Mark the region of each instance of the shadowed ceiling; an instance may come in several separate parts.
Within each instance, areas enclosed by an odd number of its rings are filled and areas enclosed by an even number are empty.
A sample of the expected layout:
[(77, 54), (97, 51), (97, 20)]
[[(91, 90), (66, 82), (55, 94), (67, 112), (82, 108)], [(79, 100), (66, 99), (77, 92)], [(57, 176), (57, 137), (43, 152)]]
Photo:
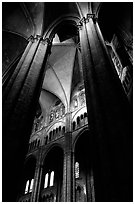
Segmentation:
[[(3, 33), (2, 37), (3, 67), (3, 74), (7, 70), (11, 63), (13, 64), (20, 57), (28, 43), (28, 38), (32, 35), (42, 35), (53, 22), (57, 19), (64, 15), (80, 17), (84, 16), (88, 13), (98, 13), (99, 18), (98, 21), (105, 40), (110, 40), (116, 27), (120, 9), (124, 12), (120, 14), (127, 16), (126, 10), (130, 11), (130, 6), (126, 9), (124, 4), (123, 4), (109, 3), (91, 2), (81, 2), (77, 3), (73, 2), (10, 2), (3, 2), (2, 5), (2, 29)], [(67, 111), (69, 106), (72, 95), (74, 91), (79, 84), (83, 83), (82, 77), (81, 52), (80, 54), (78, 32), (76, 28), (72, 25), (73, 26), (64, 24), (58, 31), (53, 41), (53, 45), (51, 50), (51, 54), (47, 61), (46, 66), (46, 72), (40, 97), (39, 101), (44, 115), (45, 115), (49, 109), (56, 101), (60, 100), (65, 106)], [(127, 26), (130, 30), (131, 25), (128, 24), (128, 19), (126, 16), (127, 20)], [(116, 15), (114, 15), (114, 9)]]
[[(10, 64), (15, 62), (17, 58), (21, 57), (21, 54), (24, 50), (28, 42), (28, 38), (32, 35), (42, 35), (44, 32), (52, 22), (64, 15), (79, 16), (78, 8), (75, 2), (62, 2), (64, 3), (56, 2), (45, 2), (22, 2), (6, 3), (6, 2), (2, 4), (3, 10), (2, 22), (3, 40), (3, 74), (7, 70)], [(82, 81), (82, 74), (80, 70), (81, 68), (80, 52), (78, 48), (79, 39), (78, 38), (78, 33), (77, 29), (70, 25), (63, 25), (58, 31), (53, 41), (53, 45), (51, 50), (51, 54), (47, 62), (46, 67), (46, 72), (41, 93), (39, 100), (44, 117), (48, 112), (51, 106), (53, 106), (59, 99), (65, 106), (66, 110), (68, 109), (70, 102), (71, 95), (76, 86)], [(82, 8), (84, 6), (82, 2)]]

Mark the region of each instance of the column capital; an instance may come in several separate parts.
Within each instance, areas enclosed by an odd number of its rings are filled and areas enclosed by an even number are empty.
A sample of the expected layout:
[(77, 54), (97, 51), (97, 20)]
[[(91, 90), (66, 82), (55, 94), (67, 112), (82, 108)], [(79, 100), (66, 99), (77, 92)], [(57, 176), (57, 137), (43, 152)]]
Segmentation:
[(95, 18), (95, 14), (93, 13), (87, 13), (86, 18), (88, 19), (93, 18), (91, 19)]
[(97, 19), (98, 19), (95, 13), (87, 13), (86, 17), (84, 17), (81, 19), (80, 20), (77, 26), (79, 30), (83, 30), (82, 29), (83, 24), (85, 24), (89, 22), (89, 19), (93, 19), (93, 22), (96, 23)]
[(34, 42), (34, 36), (31, 35), (27, 40), (30, 42), (30, 41), (33, 42)]
[(78, 30), (82, 30), (83, 23), (82, 25), (81, 19), (77, 25), (78, 29)]
[(48, 38), (44, 38), (46, 39), (42, 38), (41, 41), (44, 45), (46, 44), (50, 46), (51, 46), (51, 40)]
[(91, 19), (92, 19), (94, 23), (96, 23), (98, 19), (95, 13), (87, 13), (87, 17), (86, 18), (88, 23), (90, 18)]
[(32, 42), (32, 43), (36, 41), (41, 39), (43, 37), (41, 35), (37, 35), (35, 36), (31, 35), (27, 40)]

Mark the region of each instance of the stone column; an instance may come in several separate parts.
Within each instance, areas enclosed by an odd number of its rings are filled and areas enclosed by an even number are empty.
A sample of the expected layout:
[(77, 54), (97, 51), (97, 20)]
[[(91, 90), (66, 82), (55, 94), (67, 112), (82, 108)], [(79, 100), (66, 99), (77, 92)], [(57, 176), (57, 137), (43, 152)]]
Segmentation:
[(132, 115), (127, 97), (126, 97), (115, 69), (109, 58), (105, 48), (102, 43), (95, 23), (96, 19), (94, 14), (87, 14), (87, 17), (82, 18), (79, 24), (80, 42), (81, 46), (84, 80), (85, 87), (88, 116), (89, 127), (91, 134), (91, 148), (93, 153), (92, 158), (95, 185), (95, 200), (98, 201), (132, 201)]
[[(3, 88), (3, 93), (2, 98), (3, 102), (5, 101), (6, 97), (8, 94), (10, 90), (10, 89), (12, 86), (16, 77), (17, 77), (17, 73), (18, 74), (23, 62), (24, 62), (25, 59), (31, 47), (34, 42), (34, 37), (32, 36), (30, 36), (29, 40), (28, 38), (28, 43), (25, 49), (25, 50), (22, 55), (17, 66), (13, 72), (13, 73), (10, 77), (9, 74), (10, 70), (7, 71), (9, 72), (4, 73), (2, 77), (3, 83), (2, 90)], [(12, 69), (12, 67), (9, 68)]]
[(40, 148), (39, 152), (40, 150), (39, 154), (35, 170), (34, 181), (32, 192), (31, 198), (31, 202), (38, 202), (39, 201), (38, 198), (39, 198), (38, 193), (40, 187), (40, 183), (42, 182), (40, 182), (42, 174), (41, 176), (42, 169), (41, 160), (42, 153)]
[(43, 169), (43, 165), (40, 165), (39, 179), (38, 181), (37, 192), (35, 202), (39, 202), (40, 201), (39, 198), (40, 200), (41, 186), (42, 181)]
[(71, 151), (67, 151), (69, 152), (66, 152), (66, 162), (67, 176), (66, 174), (67, 178), (66, 183), (67, 188), (66, 195), (66, 202), (71, 202), (72, 200), (72, 173), (71, 168), (72, 170), (71, 155)]
[(40, 173), (40, 166), (41, 165), (37, 164), (35, 169), (34, 182), (31, 196), (31, 201), (29, 202), (35, 202), (36, 200), (36, 196), (37, 192), (38, 188), (37, 190), (38, 186), (38, 182)]
[[(3, 104), (7, 103), (6, 102), (7, 97), (9, 97), (9, 94), (12, 89), (13, 89), (12, 86), (14, 86), (15, 79), (16, 81), (18, 77), (19, 79), (21, 75), (22, 80), (23, 80), (23, 77), (22, 76), (26, 74), (26, 72), (24, 72), (24, 70), (21, 70), (22, 65), (24, 67), (25, 65), (25, 69), (27, 71), (29, 66), (30, 66), (31, 61), (35, 54), (37, 46), (38, 46), (39, 42), (38, 37), (39, 39), (38, 35), (35, 39), (32, 35), (31, 38), (30, 37), (29, 42), (21, 58), (10, 79), (8, 80), (10, 81), (5, 81), (4, 85), (5, 84), (7, 84), (3, 86), (3, 96), (2, 94)], [(21, 87), (21, 80), (19, 80), (19, 84)], [(12, 94), (12, 102), (14, 98)]]
[(66, 161), (66, 155), (64, 152), (63, 166), (63, 179), (62, 190), (63, 188), (62, 193), (62, 202), (66, 202), (66, 185), (67, 179), (66, 174), (67, 176), (67, 171), (66, 166), (67, 168)]
[(72, 201), (75, 202), (75, 154), (73, 150), (72, 155)]
[(64, 184), (67, 185), (63, 188), (66, 189), (66, 202), (70, 202), (73, 201), (73, 179), (72, 175), (73, 169), (72, 150), (72, 142), (71, 125), (71, 114), (69, 110), (68, 113), (66, 115), (66, 126), (65, 141), (65, 145), (64, 162), (65, 168), (64, 170), (66, 174), (66, 180), (64, 177)]
[[(25, 156), (28, 149), (28, 143), (30, 135), (37, 104), (39, 99), (41, 89), (44, 77), (45, 71), (45, 65), (48, 54), (49, 53), (50, 43), (49, 39), (42, 39), (41, 37), (37, 36), (34, 40), (29, 49), (25, 57), (21, 57), (25, 60), (22, 63), (20, 59), (20, 61), (17, 67), (17, 71), (13, 72), (13, 80), (6, 94), (2, 93), (7, 97), (4, 97), (3, 106), (3, 201), (16, 201), (16, 198), (21, 186), (21, 173)], [(9, 192), (9, 183), (12, 184), (12, 187)], [(10, 168), (10, 173), (8, 172)]]

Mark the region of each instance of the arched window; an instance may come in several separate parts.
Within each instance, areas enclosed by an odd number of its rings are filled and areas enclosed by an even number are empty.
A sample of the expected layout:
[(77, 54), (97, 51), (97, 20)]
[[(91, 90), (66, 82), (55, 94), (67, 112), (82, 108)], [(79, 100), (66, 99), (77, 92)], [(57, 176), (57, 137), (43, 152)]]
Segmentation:
[(87, 117), (87, 113), (85, 111), (84, 116), (84, 118)]
[(77, 98), (75, 99), (74, 100), (74, 107), (77, 108), (78, 106), (78, 102)]
[(45, 176), (44, 188), (47, 188), (48, 184), (48, 176), (49, 178), (48, 172)]
[(77, 161), (75, 164), (75, 178), (79, 178), (79, 163)]
[(77, 120), (77, 125), (81, 124), (80, 123), (80, 117), (78, 115)]
[(46, 145), (48, 141), (48, 135), (46, 136), (45, 145)]
[(51, 141), (52, 140), (52, 136), (50, 131), (49, 136), (49, 141)]
[(61, 131), (61, 126), (59, 126), (59, 134)]
[(52, 131), (50, 131), (49, 135), (51, 136), (49, 137), (51, 142), (52, 138)]
[(58, 132), (58, 128), (56, 128), (56, 135)]
[(81, 121), (83, 119), (83, 115), (81, 113)]
[(53, 138), (55, 135), (55, 130), (53, 130)]
[(29, 180), (27, 180), (25, 190), (25, 194), (27, 194), (29, 189)]
[(65, 126), (63, 126), (62, 131), (64, 135), (65, 132)]
[(54, 184), (54, 171), (52, 171), (50, 175), (50, 186), (53, 186)]
[(75, 120), (73, 123), (73, 130), (75, 130), (76, 124)]
[(33, 187), (34, 179), (31, 179), (30, 187), (29, 192), (32, 192)]

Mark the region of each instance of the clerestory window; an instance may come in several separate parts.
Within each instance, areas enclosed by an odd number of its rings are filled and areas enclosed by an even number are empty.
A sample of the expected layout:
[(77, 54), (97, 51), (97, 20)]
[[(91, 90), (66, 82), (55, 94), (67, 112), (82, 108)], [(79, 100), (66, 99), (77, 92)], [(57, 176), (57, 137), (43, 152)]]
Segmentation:
[(45, 176), (44, 188), (50, 187), (54, 185), (54, 171), (49, 172), (51, 173), (46, 173)]
[(75, 164), (75, 178), (79, 178), (79, 163), (77, 161)]
[(32, 192), (34, 181), (34, 179), (30, 179), (32, 180), (27, 180), (25, 190), (25, 194)]

